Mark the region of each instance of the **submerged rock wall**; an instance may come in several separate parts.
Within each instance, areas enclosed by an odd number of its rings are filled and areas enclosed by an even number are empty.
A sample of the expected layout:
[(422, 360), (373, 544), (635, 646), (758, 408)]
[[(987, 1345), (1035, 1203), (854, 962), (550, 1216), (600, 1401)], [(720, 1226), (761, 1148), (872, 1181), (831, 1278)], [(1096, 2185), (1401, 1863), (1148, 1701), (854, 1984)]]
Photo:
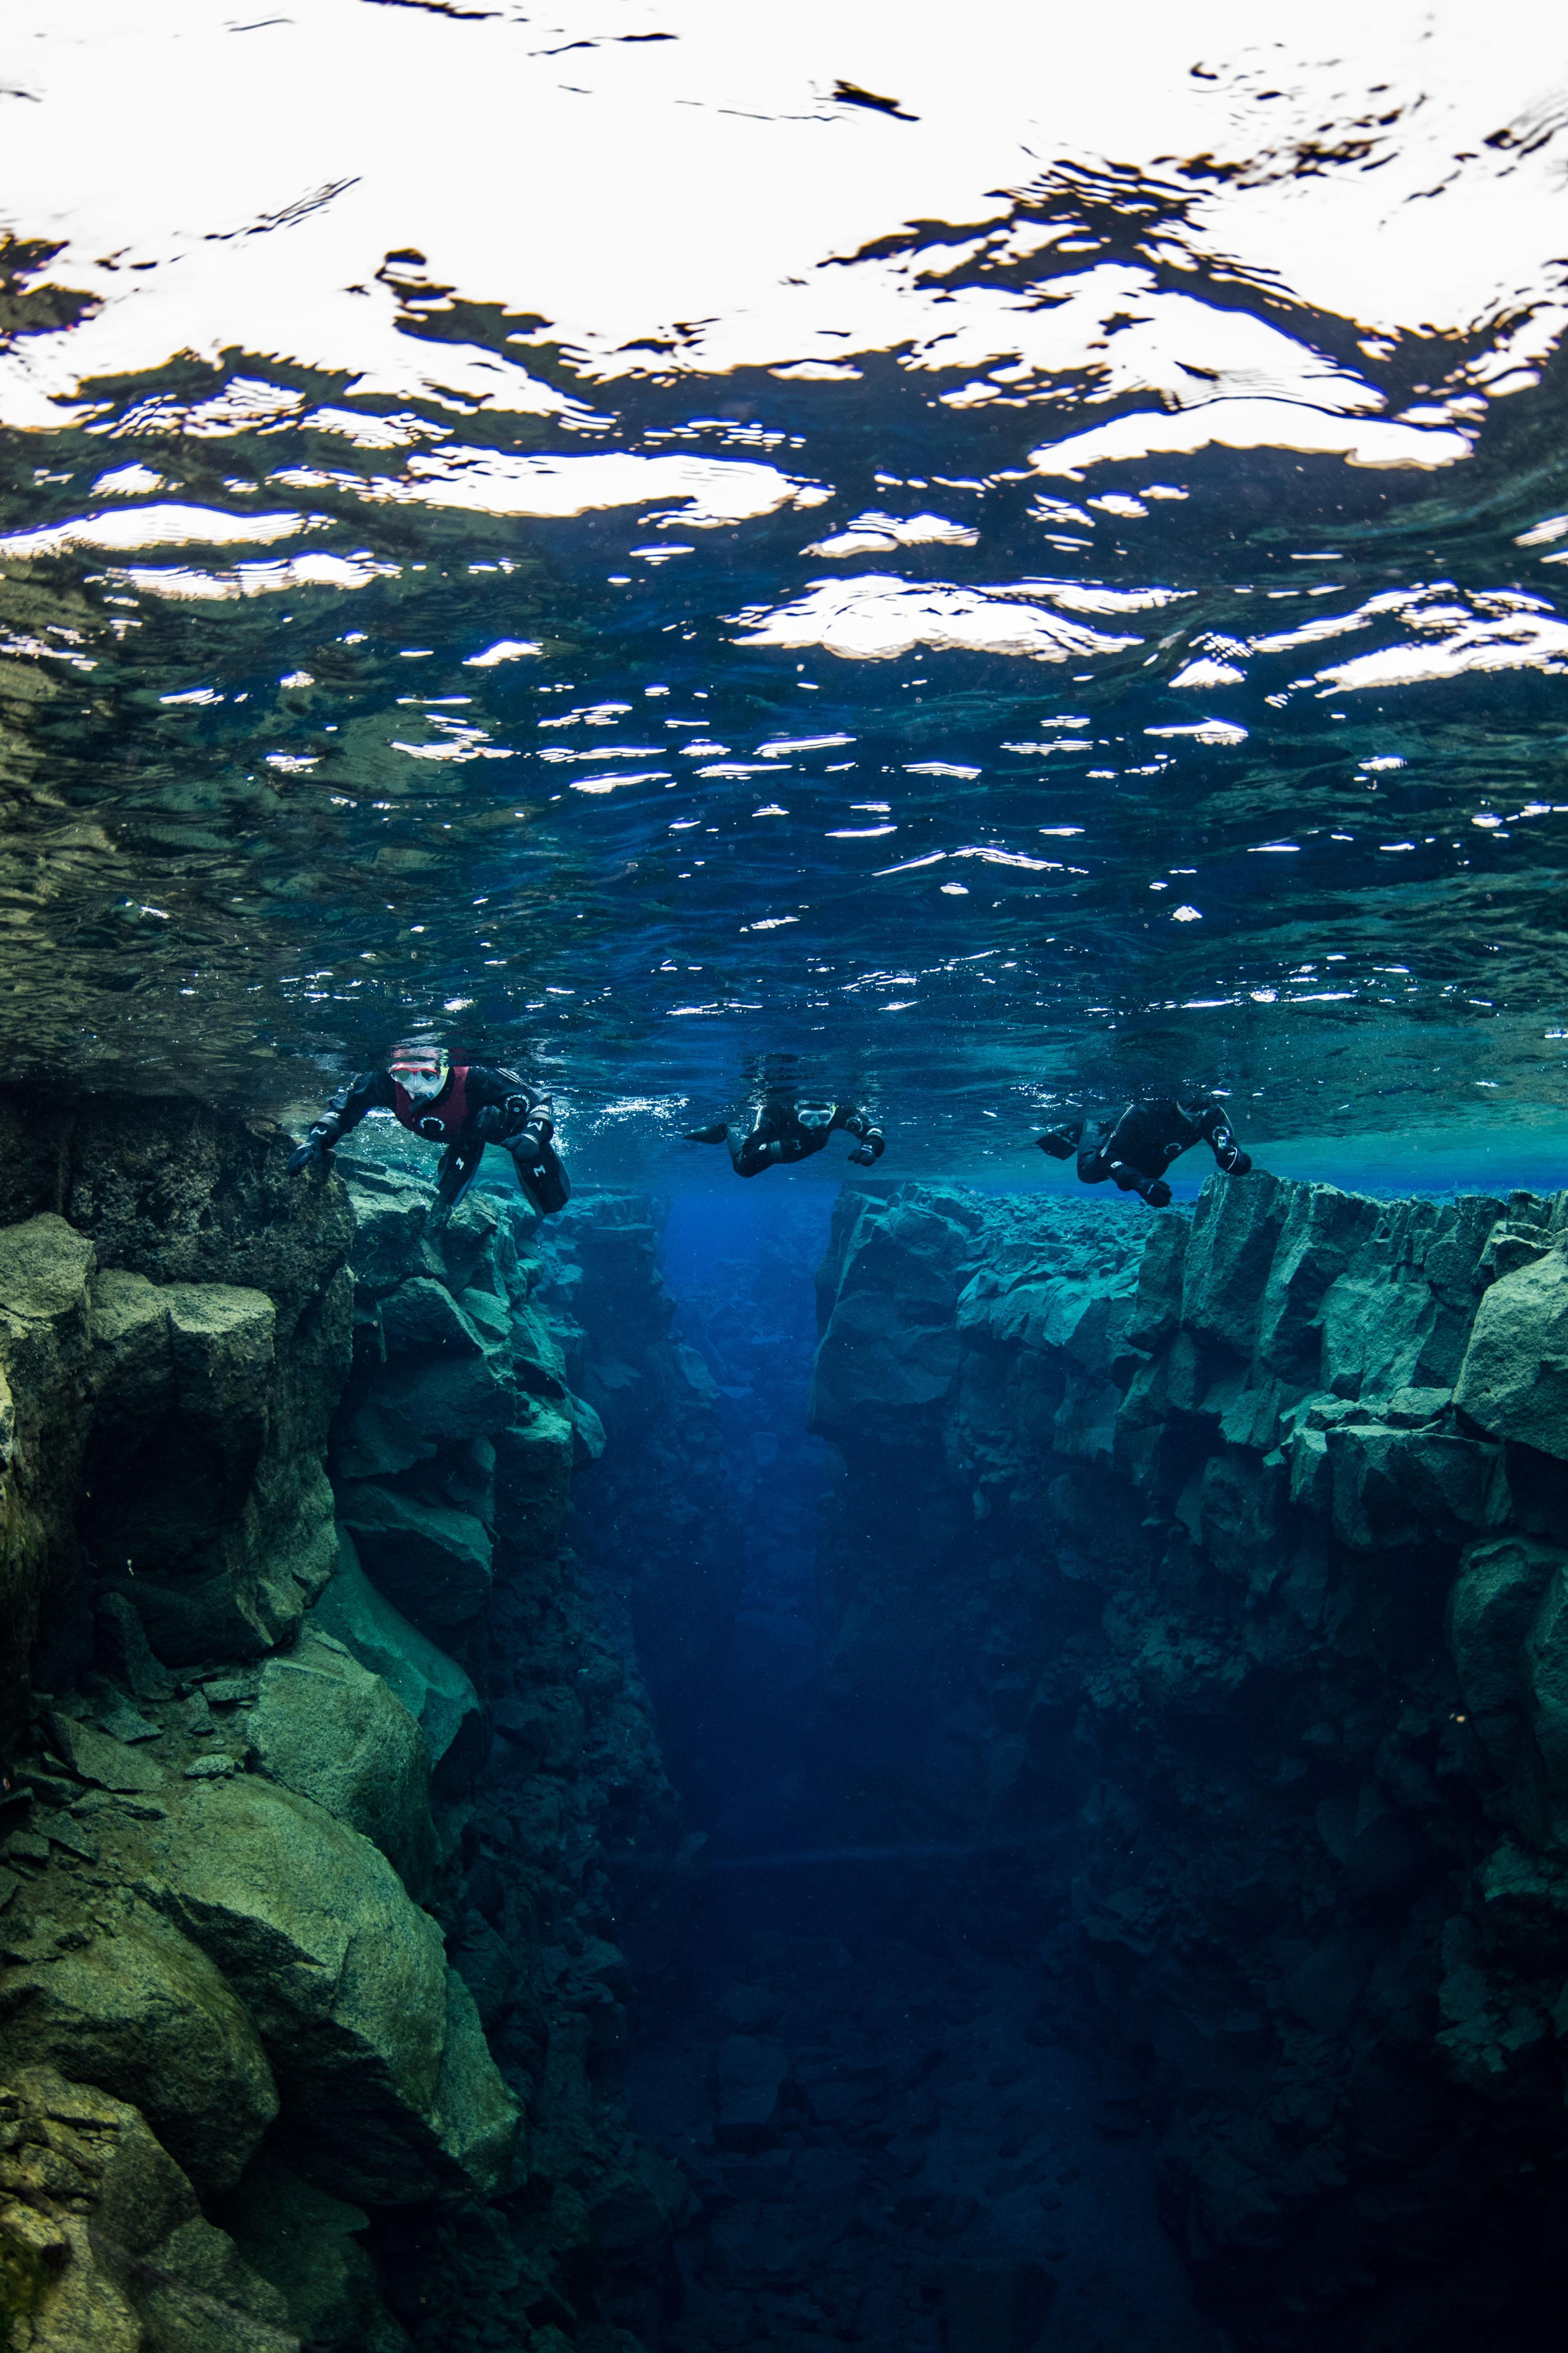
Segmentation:
[(1106, 2071), (1100, 2121), (1108, 2135), (1154, 2133), (1165, 2218), (1214, 2306), (1247, 2347), (1406, 2348), (1544, 2344), (1562, 2295), (1568, 2175), (1562, 2042), (1568, 1957), (1568, 1199), (1373, 1200), (1261, 1176), (1206, 1186), (1194, 1217), (906, 1186), (845, 1194), (822, 1274), (813, 1420), (844, 1461), (822, 1566), (831, 1736), (818, 1767), (847, 1836), (970, 1841), (991, 1935), (1037, 1942), (1044, 2015), (1112, 2021), (1122, 2056)]
[(644, 1706), (563, 1542), (574, 1466), (604, 1443), (541, 1307), (534, 1218), (520, 1199), (472, 1195), (437, 1240), (426, 1232), (431, 1189), (411, 1173), (357, 1155), (327, 1184), (288, 1179), (279, 1134), (170, 1106), (86, 1104), (68, 1113), (16, 1098), (0, 1108), (0, 1561), (7, 1629), (0, 1870), (0, 2341), (38, 2353), (470, 2345), (631, 2347), (621, 2320), (656, 2315), (680, 2177), (633, 2140), (615, 2088), (627, 2025), (607, 1865), (622, 1844), (651, 1856), (674, 1843), (673, 1806)]

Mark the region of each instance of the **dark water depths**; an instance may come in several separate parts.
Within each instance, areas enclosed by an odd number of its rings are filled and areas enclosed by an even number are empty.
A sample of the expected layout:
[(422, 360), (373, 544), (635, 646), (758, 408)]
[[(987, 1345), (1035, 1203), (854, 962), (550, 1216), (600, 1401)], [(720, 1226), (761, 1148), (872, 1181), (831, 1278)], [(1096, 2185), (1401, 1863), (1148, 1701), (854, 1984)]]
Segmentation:
[(1547, 40), (1429, 8), (1156, 11), (1110, 64), (1096, 30), (1005, 7), (960, 41), (937, 12), (799, 10), (773, 27), (695, 3), (559, 13), (331, 0), (293, 17), (167, 5), (127, 19), (80, 0), (9, 16), (0, 373), (5, 943), (16, 1062), (295, 1108), (416, 1024), (552, 1079), (584, 1166), (641, 1169), (678, 1125), (741, 1094), (765, 1054), (880, 1106), (901, 1161), (1011, 1177), (1039, 1105), (1176, 1077), (1228, 1086), (1249, 1134), (1388, 1149), (1552, 1155), (1565, 1106), (1561, 927), (1568, 476), (1562, 426), (1562, 120)]
[[(637, 2128), (681, 2164), (695, 2195), (676, 2246), (680, 2301), (662, 2339), (677, 2353), (763, 2344), (799, 2353), (846, 2342), (909, 2353), (1039, 2341), (1037, 2326), (966, 2335), (964, 2296), (992, 2278), (1039, 2280), (1054, 2353), (1225, 2353), (1231, 2339), (1200, 2310), (1160, 2216), (1141, 2106), (1062, 1983), (1071, 1945), (1055, 1828), (1029, 1838), (933, 1836), (928, 1824), (889, 1842), (866, 1844), (867, 1746), (824, 1684), (826, 1630), (818, 1598), (818, 1535), (841, 1462), (804, 1428), (816, 1329), (812, 1279), (827, 1240), (828, 1188), (801, 1187), (774, 1198), (735, 1187), (677, 1199), (665, 1232), (664, 1271), (679, 1303), (676, 1332), (701, 1354), (719, 1386), (724, 1443), (719, 1485), (705, 1502), (737, 1528), (744, 1565), (731, 1637), (708, 1695), (682, 1709), (686, 1819), (704, 1838), (703, 1887), (679, 1973), (645, 1998), (626, 2082)], [(714, 2122), (713, 2085), (737, 2052), (788, 2054), (789, 2086), (777, 2126), (756, 2144)], [(936, 1794), (910, 1789), (893, 1811), (913, 1818)]]

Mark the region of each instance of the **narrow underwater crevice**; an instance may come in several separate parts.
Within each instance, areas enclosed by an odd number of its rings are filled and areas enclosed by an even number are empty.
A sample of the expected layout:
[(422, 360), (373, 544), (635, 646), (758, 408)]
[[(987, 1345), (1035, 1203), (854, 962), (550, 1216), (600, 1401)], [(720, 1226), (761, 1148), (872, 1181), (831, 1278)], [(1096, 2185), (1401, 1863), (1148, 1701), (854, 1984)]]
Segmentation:
[[(920, 1782), (900, 1796), (899, 1688), (857, 1693), (851, 1739), (827, 1671), (832, 1624), (818, 1591), (818, 1536), (843, 1511), (844, 1459), (806, 1427), (816, 1323), (815, 1284), (832, 1197), (807, 1189), (803, 1198), (676, 1201), (665, 1231), (665, 1275), (676, 1295), (675, 1331), (700, 1350), (716, 1388), (722, 1451), (690, 1455), (710, 1523), (739, 1530), (743, 1572), (732, 1598), (734, 1636), (700, 1678), (649, 1679), (665, 1754), (684, 1759), (688, 1818), (705, 1834), (688, 1881), (693, 1904), (679, 1969), (646, 1990), (626, 2076), (638, 2130), (680, 2162), (692, 2189), (675, 2239), (682, 2294), (659, 2341), (676, 2353), (744, 2347), (932, 2348), (1142, 2347), (1156, 2340), (1185, 2353), (1215, 2353), (1223, 2339), (1199, 2317), (1158, 2216), (1148, 2146), (1114, 2105), (1087, 1983), (1075, 2003), (1052, 1999), (1077, 1951), (1058, 1845), (949, 1819), (933, 1832)], [(658, 1623), (677, 1611), (680, 1561), (655, 1546), (642, 1607)], [(869, 1573), (897, 1576), (908, 1495), (885, 1501)], [(610, 1467), (614, 1446), (579, 1490), (585, 1502)], [(894, 1795), (873, 1821), (872, 1788), (886, 1783)]]

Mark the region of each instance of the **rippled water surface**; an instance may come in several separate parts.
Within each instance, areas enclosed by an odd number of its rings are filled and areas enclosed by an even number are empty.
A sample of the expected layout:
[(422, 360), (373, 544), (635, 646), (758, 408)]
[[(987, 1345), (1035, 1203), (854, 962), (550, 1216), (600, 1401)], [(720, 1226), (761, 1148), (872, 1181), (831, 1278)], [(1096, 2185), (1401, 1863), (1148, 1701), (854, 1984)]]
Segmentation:
[(553, 1079), (577, 1146), (610, 1164), (744, 1093), (765, 1056), (880, 1107), (902, 1166), (1024, 1163), (1032, 1117), (1065, 1093), (1108, 1100), (1156, 1082), (1220, 1084), (1258, 1136), (1555, 1138), (1568, 1123), (1562, 876), (1568, 855), (1568, 465), (1562, 365), (1568, 125), (1554, 10), (1206, 5), (1123, 13), (797, 5), (777, 20), (721, 5), (313, 0), (282, 9), (17, 0), (0, 36), (0, 364), (4, 970), (16, 1063), (294, 1108), (416, 1023)]

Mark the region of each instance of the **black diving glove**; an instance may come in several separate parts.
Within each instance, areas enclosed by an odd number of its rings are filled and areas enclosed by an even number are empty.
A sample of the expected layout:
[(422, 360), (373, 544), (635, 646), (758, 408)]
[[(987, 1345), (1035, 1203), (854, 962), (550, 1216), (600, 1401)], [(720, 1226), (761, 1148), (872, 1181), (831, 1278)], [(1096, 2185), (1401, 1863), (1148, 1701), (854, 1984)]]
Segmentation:
[(1152, 1178), (1143, 1189), (1143, 1197), (1150, 1207), (1159, 1208), (1168, 1206), (1172, 1199), (1172, 1191), (1168, 1183), (1163, 1178)]
[(287, 1163), (288, 1173), (296, 1174), (314, 1166), (325, 1164), (327, 1155), (336, 1138), (332, 1132), (325, 1124), (318, 1123), (308, 1131), (305, 1140), (290, 1155)]
[(868, 1129), (858, 1146), (847, 1155), (851, 1164), (867, 1166), (872, 1166), (886, 1150), (886, 1139), (880, 1130), (873, 1127)]
[(1226, 1173), (1235, 1176), (1244, 1176), (1251, 1172), (1253, 1166), (1251, 1155), (1237, 1148), (1226, 1165)]
[(469, 1133), (474, 1138), (485, 1142), (496, 1142), (501, 1139), (507, 1129), (506, 1114), (502, 1107), (495, 1105), (483, 1105), (473, 1113), (469, 1124)]

